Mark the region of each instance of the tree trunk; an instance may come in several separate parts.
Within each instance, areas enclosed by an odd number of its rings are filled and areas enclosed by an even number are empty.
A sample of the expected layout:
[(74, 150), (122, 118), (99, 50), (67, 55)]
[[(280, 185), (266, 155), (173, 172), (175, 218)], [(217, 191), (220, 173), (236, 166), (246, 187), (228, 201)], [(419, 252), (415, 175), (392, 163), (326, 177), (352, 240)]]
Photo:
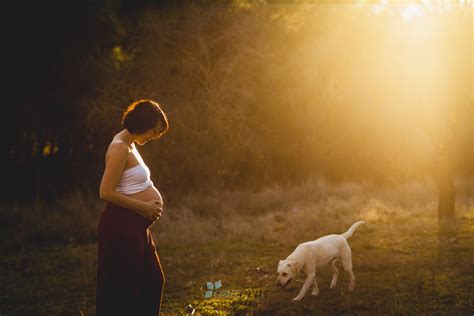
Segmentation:
[(441, 152), (438, 158), (434, 172), (434, 176), (438, 191), (438, 219), (440, 223), (447, 220), (454, 220), (455, 216), (455, 189), (453, 181), (453, 170), (451, 162), (447, 153)]
[(438, 191), (438, 222), (439, 228), (438, 235), (438, 239), (442, 244), (446, 244), (456, 241), (458, 234), (458, 230), (455, 218), (455, 187), (453, 181), (453, 173), (449, 163), (446, 159), (440, 159), (438, 162), (437, 170), (435, 170), (435, 180)]
[(455, 215), (455, 190), (452, 178), (451, 176), (444, 174), (438, 177), (437, 181), (438, 195), (438, 221), (444, 221), (454, 219)]

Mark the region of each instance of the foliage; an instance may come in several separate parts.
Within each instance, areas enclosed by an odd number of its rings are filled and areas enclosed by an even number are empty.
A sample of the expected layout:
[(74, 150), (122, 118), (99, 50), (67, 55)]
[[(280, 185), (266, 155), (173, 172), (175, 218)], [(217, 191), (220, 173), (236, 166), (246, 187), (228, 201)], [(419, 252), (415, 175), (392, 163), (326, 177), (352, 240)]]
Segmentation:
[[(315, 175), (339, 181), (365, 179), (386, 183), (393, 183), (421, 177), (431, 173), (440, 152), (448, 152), (456, 174), (473, 173), (472, 128), (473, 107), (467, 95), (465, 63), (469, 61), (468, 50), (460, 29), (470, 21), (463, 16), (446, 15), (442, 26), (453, 27), (451, 32), (439, 33), (435, 40), (446, 44), (442, 51), (433, 51), (429, 58), (416, 55), (408, 39), (393, 34), (394, 25), (408, 32), (410, 25), (402, 25), (401, 19), (388, 14), (384, 16), (368, 16), (369, 9), (348, 5), (343, 6), (299, 4), (289, 5), (243, 1), (142, 2), (124, 1), (100, 1), (94, 4), (78, 3), (74, 14), (59, 6), (66, 13), (58, 20), (51, 19), (45, 27), (33, 33), (31, 24), (22, 34), (28, 39), (54, 27), (66, 25), (64, 32), (53, 33), (46, 39), (62, 50), (48, 49), (41, 57), (50, 56), (49, 67), (41, 81), (42, 87), (13, 102), (19, 106), (9, 109), (12, 118), (7, 127), (15, 131), (7, 147), (10, 177), (29, 180), (13, 182), (5, 192), (6, 199), (32, 199), (55, 200), (60, 195), (78, 189), (97, 192), (104, 165), (104, 153), (113, 134), (119, 131), (121, 111), (132, 101), (141, 98), (152, 98), (161, 103), (170, 119), (171, 130), (163, 139), (140, 150), (150, 166), (154, 182), (168, 195), (199, 190), (208, 191), (246, 187), (257, 189), (272, 183), (297, 183)], [(442, 94), (443, 74), (457, 78)], [(433, 61), (444, 56), (453, 56), (437, 68)], [(420, 65), (419, 69), (440, 69), (433, 73), (415, 70), (414, 64)], [(431, 115), (432, 110), (440, 108), (439, 115)]]

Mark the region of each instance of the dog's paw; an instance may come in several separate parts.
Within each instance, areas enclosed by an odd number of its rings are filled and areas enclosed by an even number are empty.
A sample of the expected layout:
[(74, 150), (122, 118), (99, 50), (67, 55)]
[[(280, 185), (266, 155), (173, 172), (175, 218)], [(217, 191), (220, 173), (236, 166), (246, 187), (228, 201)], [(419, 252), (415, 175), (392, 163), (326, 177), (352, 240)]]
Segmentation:
[(336, 282), (332, 282), (330, 286), (331, 289), (334, 289), (336, 286)]
[(319, 294), (319, 290), (318, 292), (314, 291), (310, 294), (314, 296), (318, 296)]
[(303, 298), (298, 296), (294, 298), (293, 297), (292, 302), (296, 302), (301, 300)]

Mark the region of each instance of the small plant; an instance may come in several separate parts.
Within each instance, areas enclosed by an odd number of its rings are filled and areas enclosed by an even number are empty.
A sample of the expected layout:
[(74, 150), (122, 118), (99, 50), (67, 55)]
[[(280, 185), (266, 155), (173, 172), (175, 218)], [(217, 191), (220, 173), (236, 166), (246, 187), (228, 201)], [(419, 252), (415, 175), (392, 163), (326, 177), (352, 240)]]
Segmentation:
[(205, 299), (210, 299), (213, 295), (218, 290), (222, 287), (222, 284), (220, 280), (214, 282), (206, 282), (206, 289), (204, 296)]

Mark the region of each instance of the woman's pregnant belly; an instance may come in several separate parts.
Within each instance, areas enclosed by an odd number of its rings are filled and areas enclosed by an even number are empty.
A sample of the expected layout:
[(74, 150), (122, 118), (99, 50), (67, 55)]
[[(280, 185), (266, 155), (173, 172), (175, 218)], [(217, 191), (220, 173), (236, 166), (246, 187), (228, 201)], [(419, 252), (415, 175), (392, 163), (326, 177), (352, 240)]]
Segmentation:
[(140, 192), (139, 192), (132, 194), (127, 195), (127, 196), (143, 201), (147, 202), (153, 200), (159, 200), (162, 204), (163, 202), (162, 197), (158, 190), (153, 186), (151, 186), (146, 189)]
[[(132, 194), (127, 195), (127, 196), (143, 201), (147, 202), (153, 200), (157, 200), (161, 202), (163, 205), (163, 201), (161, 195), (157, 189), (153, 186), (151, 186), (146, 189), (140, 192)], [(151, 220), (147, 218), (148, 224), (147, 222), (147, 227), (149, 227), (156, 221), (151, 221)]]

